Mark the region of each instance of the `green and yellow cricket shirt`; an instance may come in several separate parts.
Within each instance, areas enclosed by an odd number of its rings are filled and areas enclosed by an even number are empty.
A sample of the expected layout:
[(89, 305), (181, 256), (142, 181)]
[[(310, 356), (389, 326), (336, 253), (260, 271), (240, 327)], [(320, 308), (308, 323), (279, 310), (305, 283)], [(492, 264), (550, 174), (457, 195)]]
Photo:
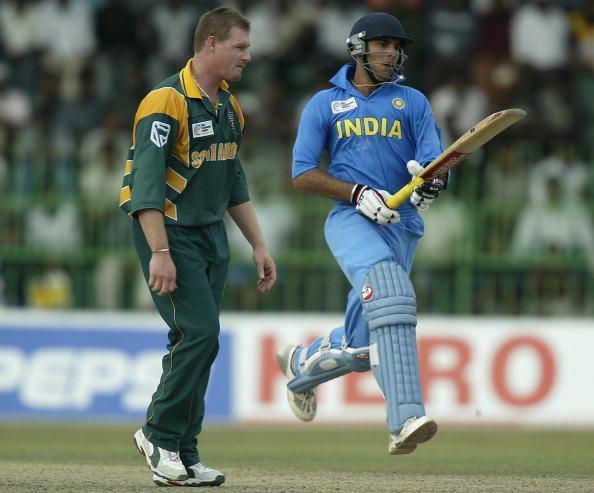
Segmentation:
[(244, 117), (236, 99), (228, 90), (228, 84), (224, 81), (220, 84), (218, 112), (207, 98), (203, 98), (191, 74), (191, 59), (182, 70), (155, 87), (141, 102), (135, 116), (132, 143), (125, 166), (123, 184), (118, 205), (131, 216), (143, 209), (158, 209), (164, 213), (165, 223), (186, 226), (200, 226), (222, 220), (226, 209), (249, 201), (247, 182), (238, 154), (244, 125)]

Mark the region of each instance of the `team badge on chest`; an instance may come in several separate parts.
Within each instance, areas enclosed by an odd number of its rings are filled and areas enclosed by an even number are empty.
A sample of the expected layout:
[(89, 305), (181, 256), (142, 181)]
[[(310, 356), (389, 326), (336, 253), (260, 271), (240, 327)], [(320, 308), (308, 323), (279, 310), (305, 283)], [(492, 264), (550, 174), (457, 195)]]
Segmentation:
[(404, 109), (405, 105), (405, 103), (403, 99), (399, 98), (394, 98), (392, 101), (392, 103), (393, 107), (399, 110), (400, 110)]
[(209, 120), (209, 121), (200, 122), (192, 124), (192, 136), (196, 138), (201, 137), (209, 136), (214, 134), (213, 122)]

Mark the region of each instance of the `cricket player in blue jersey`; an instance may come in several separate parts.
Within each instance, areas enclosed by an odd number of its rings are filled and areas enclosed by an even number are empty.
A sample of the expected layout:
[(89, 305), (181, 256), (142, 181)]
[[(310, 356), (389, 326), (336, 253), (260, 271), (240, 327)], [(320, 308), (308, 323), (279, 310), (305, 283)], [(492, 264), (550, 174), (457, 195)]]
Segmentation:
[[(403, 65), (406, 59), (403, 49), (414, 41), (405, 34), (400, 22), (392, 15), (377, 12), (365, 16), (355, 23), (347, 40), (347, 47), (355, 62), (342, 67), (331, 80), (333, 87), (316, 93), (304, 108), (295, 144), (292, 175), (294, 186), (302, 190), (327, 197), (337, 202), (325, 223), (325, 239), (352, 287), (348, 297), (344, 324), (307, 346), (283, 346), (277, 352), (277, 362), (289, 380), (287, 387), (290, 407), (297, 417), (304, 421), (313, 420), (316, 412), (316, 385), (354, 371), (366, 371), (371, 368), (387, 402), (387, 420), (390, 437), (388, 450), (390, 454), (408, 454), (435, 435), (438, 426), (425, 412), (420, 381), (416, 339), (416, 298), (410, 278), (411, 266), (416, 246), (423, 233), (423, 221), (418, 211), (426, 210), (444, 186), (445, 177), (427, 182), (416, 188), (410, 199), (394, 211), (386, 205), (386, 200), (442, 152), (440, 133), (426, 97), (418, 91), (404, 85)], [(320, 157), (325, 150), (330, 158), (328, 171), (320, 169)]]

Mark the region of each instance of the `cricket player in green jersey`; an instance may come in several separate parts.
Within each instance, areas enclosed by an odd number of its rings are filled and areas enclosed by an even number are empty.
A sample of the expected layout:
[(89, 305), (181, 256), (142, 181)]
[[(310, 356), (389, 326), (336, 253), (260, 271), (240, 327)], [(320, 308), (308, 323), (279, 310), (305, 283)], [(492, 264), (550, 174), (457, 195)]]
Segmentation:
[(216, 486), (226, 481), (223, 473), (203, 466), (197, 449), (197, 436), (200, 432), (205, 410), (204, 401), (210, 370), (219, 349), (219, 315), (229, 259), (229, 248), (223, 220), (225, 212), (229, 214), (253, 248), (253, 258), (258, 275), (257, 290), (267, 292), (276, 280), (276, 265), (268, 253), (250, 200), (246, 178), (238, 154), (245, 120), (237, 101), (231, 93), (225, 80), (238, 81), (249, 60), (249, 21), (235, 9), (221, 7), (206, 13), (199, 20), (194, 37), (194, 55), (182, 70), (159, 84), (141, 101), (135, 117), (132, 144), (126, 164), (124, 180), (120, 195), (120, 207), (132, 217), (133, 238), (143, 271), (157, 309), (170, 328), (168, 335), (168, 353), (163, 359), (163, 373), (148, 409), (146, 423), (133, 435), (137, 448), (146, 458), (156, 484), (162, 486)]

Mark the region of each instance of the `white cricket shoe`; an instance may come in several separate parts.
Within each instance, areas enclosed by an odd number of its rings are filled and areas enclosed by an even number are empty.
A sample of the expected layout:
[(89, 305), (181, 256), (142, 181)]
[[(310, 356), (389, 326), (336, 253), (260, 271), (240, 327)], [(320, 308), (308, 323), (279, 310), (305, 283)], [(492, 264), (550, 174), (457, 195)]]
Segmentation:
[[(317, 408), (317, 400), (314, 388), (302, 393), (295, 393), (287, 388), (287, 396), (289, 405), (293, 413), (301, 420), (307, 422), (313, 420), (316, 414)], [(277, 363), (281, 370), (290, 381), (296, 376), (291, 367), (291, 363), (294, 352), (299, 346), (286, 345), (279, 348), (276, 355)]]
[(426, 416), (414, 417), (406, 420), (402, 429), (398, 434), (390, 436), (389, 453), (393, 455), (407, 454), (413, 452), (416, 448), (418, 444), (423, 443), (433, 438), (437, 431), (437, 423), (430, 418)]
[(225, 475), (219, 471), (206, 467), (200, 463), (198, 463), (187, 468), (188, 478), (180, 481), (166, 479), (156, 474), (153, 475), (153, 481), (157, 486), (168, 487), (184, 486), (191, 487), (214, 486), (219, 486), (225, 482)]
[(188, 473), (181, 460), (178, 452), (169, 451), (152, 444), (145, 436), (141, 428), (134, 435), (134, 443), (139, 452), (144, 455), (147, 461), (149, 469), (154, 473), (164, 478), (177, 481), (188, 479)]

